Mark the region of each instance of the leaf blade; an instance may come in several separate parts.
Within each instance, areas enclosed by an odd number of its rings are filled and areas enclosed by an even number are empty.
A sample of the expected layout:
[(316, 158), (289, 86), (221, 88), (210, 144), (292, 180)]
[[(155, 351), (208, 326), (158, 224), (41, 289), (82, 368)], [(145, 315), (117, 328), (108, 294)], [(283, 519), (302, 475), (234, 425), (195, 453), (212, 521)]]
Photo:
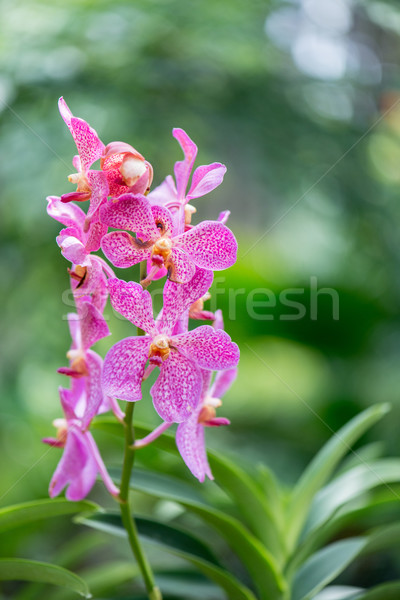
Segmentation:
[(75, 574), (61, 567), (47, 563), (24, 559), (0, 559), (0, 580), (5, 581), (21, 580), (24, 581), (45, 583), (69, 588), (85, 598), (92, 598), (88, 587), (85, 581)]

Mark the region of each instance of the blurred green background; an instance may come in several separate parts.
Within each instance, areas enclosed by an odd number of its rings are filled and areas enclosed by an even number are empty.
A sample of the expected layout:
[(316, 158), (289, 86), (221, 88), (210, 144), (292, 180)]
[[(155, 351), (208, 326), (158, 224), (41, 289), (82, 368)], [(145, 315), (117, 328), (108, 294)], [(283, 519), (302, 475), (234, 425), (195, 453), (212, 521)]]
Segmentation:
[[(226, 329), (242, 349), (239, 377), (219, 412), (233, 421), (230, 429), (207, 431), (209, 444), (252, 468), (263, 461), (290, 485), (316, 451), (338, 427), (363, 408), (379, 400), (393, 403), (392, 414), (370, 433), (370, 440), (384, 440), (386, 453), (398, 454), (400, 331), (400, 236), (400, 93), (400, 5), (395, 1), (341, 0), (211, 1), (151, 0), (147, 2), (121, 1), (2, 0), (0, 27), (0, 130), (2, 331), (0, 449), (0, 506), (44, 496), (60, 453), (42, 446), (41, 437), (53, 434), (51, 421), (60, 415), (57, 388), (66, 382), (55, 370), (65, 363), (70, 342), (65, 316), (68, 311), (66, 265), (54, 240), (60, 227), (45, 214), (45, 197), (73, 190), (67, 180), (75, 145), (57, 110), (57, 98), (63, 94), (73, 113), (89, 121), (105, 143), (122, 139), (137, 148), (154, 166), (156, 187), (182, 155), (170, 132), (173, 126), (184, 128), (199, 146), (197, 165), (215, 161), (226, 163), (228, 170), (223, 186), (196, 202), (198, 219), (215, 218), (224, 208), (233, 211), (229, 223), (239, 241), (239, 258), (234, 268), (216, 275), (216, 304), (224, 310)], [(70, 528), (61, 524), (29, 538), (3, 539), (0, 552), (47, 558)], [(110, 315), (113, 335), (97, 345), (102, 354), (121, 337), (134, 334), (130, 325)], [(119, 464), (121, 445), (99, 434), (98, 439), (108, 463)], [(137, 419), (158, 424), (149, 398), (137, 406)], [(282, 292), (304, 307), (302, 319), (282, 299)], [(100, 485), (91, 496), (108, 502)], [(137, 273), (118, 270), (120, 278), (134, 278)], [(339, 304), (339, 315), (333, 313), (333, 297)], [(271, 306), (265, 306), (267, 288)], [(315, 295), (322, 288), (333, 290)]]

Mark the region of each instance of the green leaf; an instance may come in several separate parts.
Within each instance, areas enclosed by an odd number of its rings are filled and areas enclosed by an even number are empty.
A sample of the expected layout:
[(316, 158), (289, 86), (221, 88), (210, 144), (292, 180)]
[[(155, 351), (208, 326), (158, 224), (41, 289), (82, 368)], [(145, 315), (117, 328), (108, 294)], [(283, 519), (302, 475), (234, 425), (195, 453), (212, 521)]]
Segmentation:
[(353, 500), (362, 494), (378, 486), (400, 481), (400, 459), (384, 459), (365, 465), (360, 465), (342, 474), (325, 487), (316, 495), (312, 504), (308, 519), (302, 534), (303, 539), (311, 532), (323, 525), (338, 509), (346, 503)]
[[(114, 594), (118, 586), (126, 582), (133, 581), (133, 579), (140, 576), (140, 572), (138, 567), (133, 561), (126, 562), (120, 560), (106, 563), (89, 568), (81, 573), (87, 583), (95, 599), (108, 593)], [(47, 595), (45, 600), (73, 600), (73, 596), (69, 590), (57, 590), (57, 592), (49, 597)]]
[[(286, 583), (280, 573), (279, 568), (274, 559), (256, 538), (247, 530), (241, 524), (238, 520), (223, 512), (217, 510), (194, 497), (192, 489), (173, 477), (136, 469), (132, 475), (130, 483), (132, 488), (157, 497), (177, 502), (218, 530), (246, 567), (259, 591), (260, 599), (271, 600), (281, 597), (282, 593), (286, 588)], [(111, 470), (111, 475), (119, 479), (120, 471)]]
[[(262, 492), (253, 480), (245, 471), (229, 460), (209, 451), (208, 455), (210, 466), (216, 482), (233, 500), (235, 504), (241, 512), (243, 519), (254, 534), (272, 554), (278, 563), (282, 565), (286, 551), (283, 545), (284, 537), (279, 529), (277, 521)], [(101, 416), (95, 419), (92, 426), (117, 436), (123, 436), (123, 427), (111, 417)], [(167, 432), (153, 442), (153, 446), (177, 455), (177, 450), (174, 436)], [(135, 423), (135, 439), (143, 438), (152, 430), (146, 425)]]
[(95, 512), (101, 509), (98, 505), (84, 500), (76, 502), (72, 502), (62, 499), (45, 499), (5, 507), (0, 509), (0, 532), (32, 522), (43, 519), (70, 514), (85, 512)]
[(333, 543), (319, 551), (310, 557), (297, 573), (294, 579), (291, 600), (309, 600), (334, 579), (356, 558), (365, 547), (367, 543), (367, 538), (352, 538)]
[(369, 590), (366, 590), (349, 598), (348, 600), (399, 600), (400, 594), (400, 581), (394, 581), (377, 586)]
[(58, 566), (31, 560), (19, 559), (0, 559), (0, 580), (17, 580), (46, 583), (68, 588), (86, 598), (92, 598), (88, 587), (85, 581), (70, 571)]
[(351, 454), (345, 458), (341, 465), (336, 474), (338, 475), (343, 473), (363, 463), (369, 463), (376, 460), (381, 458), (384, 454), (385, 448), (384, 442), (377, 441), (367, 444), (357, 449), (356, 454)]
[(350, 586), (329, 586), (316, 595), (312, 600), (353, 600), (355, 596), (364, 591), (362, 588), (358, 588)]
[[(220, 567), (207, 547), (199, 540), (187, 532), (150, 519), (135, 518), (140, 536), (164, 549), (172, 554), (188, 561), (223, 589), (227, 594), (230, 600), (257, 600), (252, 592), (226, 571)], [(120, 537), (126, 537), (126, 533), (119, 515), (110, 513), (104, 513), (85, 518), (77, 519), (82, 523), (89, 526)]]
[(368, 533), (368, 542), (364, 550), (365, 555), (366, 554), (377, 552), (388, 549), (393, 546), (397, 548), (400, 543), (400, 523), (398, 522), (393, 524), (378, 527), (369, 532)]
[(336, 433), (332, 437), (318, 453), (304, 472), (292, 493), (288, 508), (287, 529), (287, 535), (290, 548), (294, 548), (310, 508), (313, 497), (329, 478), (339, 462), (357, 440), (374, 424), (388, 412), (391, 407), (387, 404), (379, 404), (369, 408), (354, 418)]

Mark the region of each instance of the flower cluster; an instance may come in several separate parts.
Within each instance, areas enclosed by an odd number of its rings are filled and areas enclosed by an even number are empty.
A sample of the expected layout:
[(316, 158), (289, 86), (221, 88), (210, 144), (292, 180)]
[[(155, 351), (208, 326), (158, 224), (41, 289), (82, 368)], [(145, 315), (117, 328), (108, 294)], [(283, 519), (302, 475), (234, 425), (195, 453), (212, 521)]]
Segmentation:
[[(189, 202), (210, 192), (222, 182), (226, 169), (221, 163), (214, 163), (196, 168), (192, 174), (198, 148), (183, 130), (174, 128), (173, 133), (184, 153), (184, 159), (175, 163), (174, 178), (169, 175), (160, 186), (150, 192), (153, 175), (153, 168), (138, 151), (124, 142), (112, 142), (105, 147), (96, 133), (84, 120), (73, 116), (62, 97), (59, 102), (60, 112), (74, 139), (78, 153), (72, 161), (77, 172), (69, 176), (69, 181), (77, 186), (75, 191), (48, 199), (48, 214), (64, 226), (57, 238), (61, 253), (70, 264), (68, 271), (77, 311), (68, 315), (72, 344), (67, 354), (69, 365), (58, 370), (70, 379), (70, 388), (59, 388), (64, 418), (55, 420), (57, 438), (45, 438), (46, 443), (65, 448), (50, 484), (50, 496), (56, 496), (67, 486), (66, 498), (77, 500), (87, 496), (99, 474), (110, 493), (117, 496), (119, 492), (110, 478), (89, 428), (94, 416), (111, 409), (120, 421), (124, 416), (116, 399), (132, 402), (142, 399), (142, 382), (154, 370), (159, 371), (151, 392), (154, 407), (163, 422), (146, 438), (136, 441), (135, 448), (145, 446), (173, 424), (177, 423), (176, 443), (185, 463), (200, 481), (212, 476), (205, 451), (204, 426), (228, 425), (229, 420), (215, 416), (222, 397), (234, 380), (240, 351), (224, 330), (221, 311), (213, 313), (204, 309), (215, 270), (224, 270), (235, 263), (237, 248), (235, 237), (225, 225), (230, 211), (221, 212), (217, 220), (191, 223), (196, 210)], [(104, 360), (90, 348), (110, 332), (103, 314), (108, 296), (114, 309), (142, 331), (143, 335), (127, 337), (111, 347)], [(145, 266), (145, 275), (140, 283), (118, 279), (106, 261), (95, 252), (101, 250), (114, 267), (127, 268), (142, 262)], [(162, 311), (154, 318), (151, 295), (146, 288), (152, 281), (166, 276)], [(211, 321), (212, 325), (202, 325), (189, 331), (189, 318)], [(90, 201), (86, 214), (75, 202)], [(92, 169), (97, 160), (100, 168)]]

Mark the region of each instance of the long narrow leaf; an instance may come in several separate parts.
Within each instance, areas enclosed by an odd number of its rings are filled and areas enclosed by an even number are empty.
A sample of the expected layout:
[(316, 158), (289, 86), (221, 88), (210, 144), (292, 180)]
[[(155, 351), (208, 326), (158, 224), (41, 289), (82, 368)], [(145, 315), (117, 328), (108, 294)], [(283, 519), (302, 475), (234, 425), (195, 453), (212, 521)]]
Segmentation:
[[(131, 478), (131, 487), (153, 496), (177, 502), (188, 510), (196, 514), (209, 524), (217, 529), (240, 558), (248, 570), (259, 591), (261, 600), (270, 600), (279, 599), (286, 588), (286, 584), (274, 559), (256, 538), (248, 531), (236, 519), (193, 498), (182, 484), (171, 477), (150, 472), (136, 469)], [(111, 474), (119, 479), (119, 472), (112, 469)]]
[[(177, 529), (152, 520), (140, 518), (136, 520), (140, 536), (162, 548), (172, 554), (186, 560), (196, 567), (225, 591), (230, 600), (257, 600), (252, 592), (226, 571), (220, 567), (204, 544), (190, 534)], [(108, 513), (104, 513), (79, 520), (83, 524), (120, 537), (126, 537), (126, 533), (119, 515)]]
[(318, 528), (324, 523), (343, 505), (375, 487), (382, 485), (386, 485), (393, 482), (400, 482), (400, 459), (384, 459), (367, 464), (362, 464), (347, 471), (335, 479), (325, 487), (315, 496), (306, 525), (302, 533), (303, 540), (308, 533)]
[(13, 580), (46, 583), (68, 588), (87, 598), (91, 598), (91, 594), (85, 581), (70, 571), (55, 565), (31, 560), (19, 559), (0, 559), (0, 580)]
[(355, 596), (359, 597), (358, 596), (361, 592), (366, 591), (361, 588), (358, 588), (350, 586), (329, 586), (322, 590), (322, 591), (312, 598), (312, 600), (354, 600)]
[(72, 502), (59, 498), (61, 499), (48, 499), (40, 500), (8, 506), (0, 509), (0, 532), (32, 522), (44, 519), (70, 514), (95, 512), (101, 509), (99, 506), (91, 502), (83, 500), (76, 502)]
[[(276, 520), (262, 492), (257, 485), (245, 471), (230, 461), (210, 451), (208, 454), (210, 465), (214, 475), (216, 483), (234, 500), (236, 506), (240, 509), (243, 519), (256, 537), (258, 537), (275, 558), (280, 565), (286, 553), (283, 543), (284, 538), (279, 530)], [(92, 426), (119, 437), (124, 436), (122, 426), (111, 417), (101, 416), (95, 419)], [(167, 431), (153, 442), (154, 446), (177, 455), (177, 450), (174, 437)], [(150, 432), (150, 428), (142, 424), (135, 423), (135, 438), (143, 438)]]
[(308, 513), (313, 498), (319, 489), (325, 484), (344, 455), (350, 450), (352, 445), (374, 424), (386, 414), (391, 407), (387, 404), (379, 404), (369, 408), (354, 418), (332, 437), (312, 461), (303, 474), (293, 491), (288, 508), (287, 533), (290, 547), (294, 548)]
[(352, 538), (336, 542), (324, 548), (310, 557), (297, 573), (294, 579), (291, 600), (310, 600), (321, 590), (338, 576), (361, 552), (367, 546), (367, 538)]

